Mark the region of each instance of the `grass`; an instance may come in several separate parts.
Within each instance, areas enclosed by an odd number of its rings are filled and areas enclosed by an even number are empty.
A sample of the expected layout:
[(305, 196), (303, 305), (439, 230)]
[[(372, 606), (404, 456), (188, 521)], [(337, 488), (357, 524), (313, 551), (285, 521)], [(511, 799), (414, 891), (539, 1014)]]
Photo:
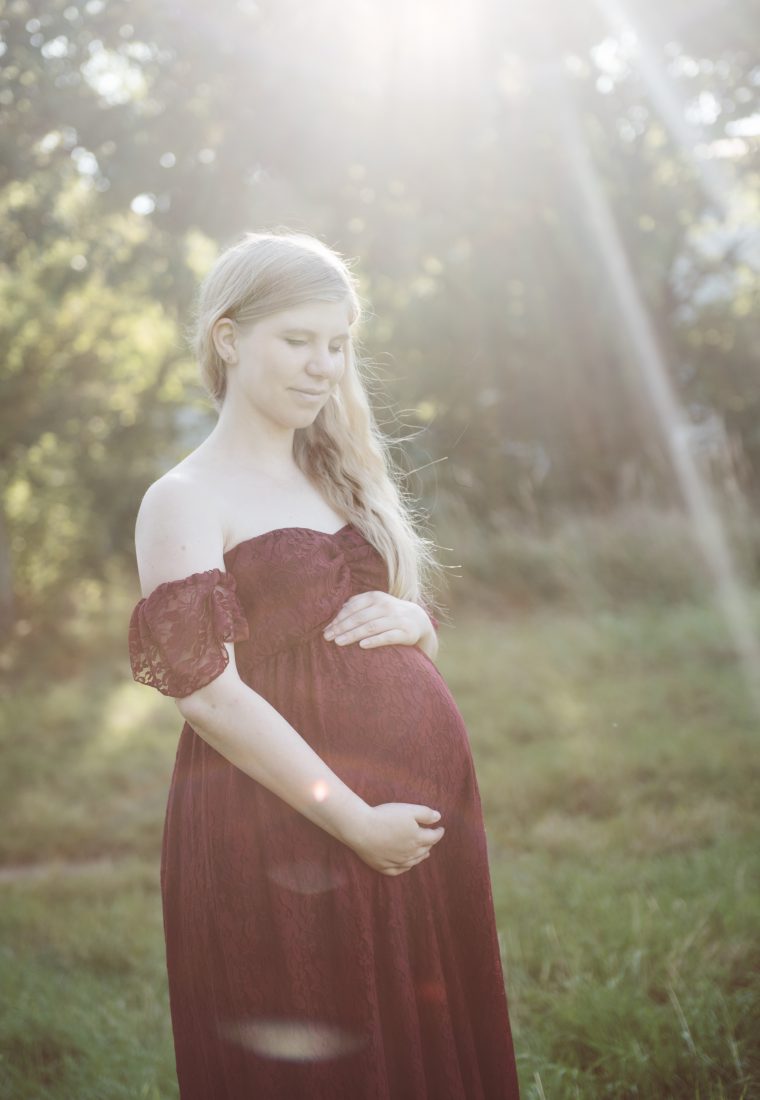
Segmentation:
[(3, 946), (0, 967), (4, 1005), (0, 1019), (0, 1096), (9, 1100), (39, 1100), (49, 1097), (83, 1100), (160, 1100), (177, 1095), (164, 968), (162, 929), (156, 870), (152, 862), (128, 857), (109, 873), (93, 876), (60, 872), (39, 880), (5, 885), (0, 925)]
[(666, 611), (650, 606), (583, 619), (548, 614), (521, 621), (518, 628), (473, 622), (458, 628), (456, 644), (446, 641), (446, 659), (461, 658), (447, 677), (472, 732), (485, 809), (493, 878), (523, 1091), (530, 1097), (748, 1097), (760, 1094), (760, 962), (757, 827), (756, 811), (760, 761), (756, 727), (722, 624), (713, 611), (686, 604)]
[[(663, 608), (652, 602), (615, 611), (544, 610), (514, 620), (461, 616), (443, 631), (439, 663), (471, 731), (485, 813), (494, 891), (523, 1096), (535, 1100), (652, 1098), (747, 1099), (760, 1095), (760, 954), (756, 802), (760, 766), (757, 726), (724, 625), (714, 608), (686, 602)], [(2, 882), (0, 977), (5, 994), (0, 1011), (0, 1097), (18, 1100), (118, 1100), (122, 1097), (168, 1100), (177, 1096), (164, 966), (157, 858), (165, 801), (181, 719), (172, 703), (130, 681), (121, 637), (113, 648), (67, 682), (47, 684), (30, 673), (4, 711), (0, 735), (5, 766), (0, 786), (7, 825), (0, 836), (0, 864), (116, 857), (112, 863)], [(747, 595), (755, 622), (760, 623), (760, 597)]]

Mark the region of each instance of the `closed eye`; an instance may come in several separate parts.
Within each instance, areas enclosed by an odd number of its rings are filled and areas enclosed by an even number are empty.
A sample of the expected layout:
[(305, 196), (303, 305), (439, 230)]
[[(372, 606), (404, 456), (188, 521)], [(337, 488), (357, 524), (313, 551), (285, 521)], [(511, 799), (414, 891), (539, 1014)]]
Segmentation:
[[(307, 343), (307, 341), (294, 338), (285, 337), (286, 342), (294, 346), (301, 346)], [(330, 349), (333, 354), (338, 354), (344, 350), (344, 347), (342, 345)]]

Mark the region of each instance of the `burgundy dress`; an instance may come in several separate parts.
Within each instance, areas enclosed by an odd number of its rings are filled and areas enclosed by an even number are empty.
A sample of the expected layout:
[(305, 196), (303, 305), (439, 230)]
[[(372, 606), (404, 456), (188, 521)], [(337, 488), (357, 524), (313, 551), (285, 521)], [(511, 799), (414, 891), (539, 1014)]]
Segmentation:
[(215, 568), (162, 584), (134, 607), (128, 628), (133, 678), (173, 697), (184, 697), (217, 677), (229, 661), (223, 641), (234, 642), (240, 678), (279, 711), (343, 781), (369, 803), (406, 802), (438, 808), (446, 831), (429, 858), (398, 876), (383, 875), (218, 753), (186, 723), (182, 729), (168, 799), (162, 847), (161, 880), (168, 980), (178, 1080), (182, 1100), (514, 1100), (519, 1093), (494, 911), (482, 811), (467, 730), (446, 683), (432, 660), (418, 646), (388, 645), (368, 649), (324, 640), (322, 630), (352, 594), (389, 589), (383, 558), (353, 525), (332, 533), (296, 527), (278, 529), (247, 540), (225, 553), (226, 572)]

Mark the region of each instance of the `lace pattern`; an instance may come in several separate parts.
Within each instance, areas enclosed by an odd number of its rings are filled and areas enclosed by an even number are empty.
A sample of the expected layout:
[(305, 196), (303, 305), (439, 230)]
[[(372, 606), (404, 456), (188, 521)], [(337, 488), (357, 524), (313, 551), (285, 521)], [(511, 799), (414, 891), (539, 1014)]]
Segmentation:
[(155, 687), (162, 694), (177, 698), (184, 698), (216, 678), (229, 664), (229, 656), (224, 643), (246, 640), (249, 636), (249, 625), (237, 595), (235, 576), (215, 568), (159, 584), (149, 595), (138, 602), (131, 615), (128, 633), (128, 646), (133, 677), (137, 682)]

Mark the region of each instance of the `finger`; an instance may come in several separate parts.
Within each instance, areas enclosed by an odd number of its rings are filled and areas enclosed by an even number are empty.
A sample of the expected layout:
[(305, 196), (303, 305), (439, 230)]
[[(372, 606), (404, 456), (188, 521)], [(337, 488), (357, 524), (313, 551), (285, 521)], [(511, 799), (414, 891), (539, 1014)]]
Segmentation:
[(430, 857), (431, 852), (427, 852), (427, 853), (409, 861), (405, 868), (407, 870), (411, 870), (413, 867), (418, 865), (423, 862)]
[(402, 630), (389, 624), (387, 620), (368, 619), (350, 628), (346, 628), (334, 638), (337, 645), (345, 645), (391, 631), (394, 631), (397, 637), (401, 638), (405, 636)]
[(375, 630), (387, 628), (393, 625), (393, 619), (379, 613), (377, 608), (371, 607), (362, 612), (358, 612), (344, 618), (335, 626), (326, 628), (325, 634), (333, 634), (336, 641), (342, 640), (347, 641), (354, 640), (369, 628)]
[(388, 597), (388, 593), (369, 591), (354, 596), (344, 603), (330, 623), (326, 624), (325, 629), (332, 629), (336, 626), (354, 625), (367, 619), (366, 613), (370, 611), (370, 617), (384, 616), (388, 617), (396, 612), (396, 599)]
[(401, 864), (397, 864), (395, 868), (397, 875), (403, 875), (404, 871), (409, 871), (413, 867), (414, 867), (417, 861), (416, 859), (407, 859)]
[(425, 858), (429, 854), (427, 850), (423, 851), (418, 850), (414, 855), (410, 856), (403, 860), (396, 861), (393, 865), (394, 869), (398, 871), (402, 871), (410, 868)]
[(332, 628), (336, 625), (344, 622), (361, 611), (372, 607), (379, 608), (378, 597), (387, 594), (368, 591), (370, 592), (359, 593), (351, 597), (343, 604), (334, 618), (326, 625), (324, 629)]
[(381, 630), (387, 629), (390, 624), (384, 619), (380, 619), (375, 616), (366, 616), (368, 617), (359, 621), (354, 620), (352, 624), (346, 624), (335, 631), (335, 642), (339, 646), (348, 646), (353, 641), (358, 641), (362, 638), (367, 638)]
[[(368, 608), (364, 608), (365, 614), (361, 616), (358, 610), (354, 609), (348, 614), (341, 613), (330, 623), (323, 628), (323, 634), (329, 640), (354, 628), (365, 624), (379, 617), (377, 609), (371, 606)], [(370, 614), (366, 614), (366, 610), (370, 610)]]
[(405, 864), (407, 866), (413, 866), (427, 858), (431, 854), (429, 849), (418, 851), (418, 852), (407, 860)]
[(432, 838), (431, 842), (431, 846), (438, 843), (444, 836), (445, 830), (442, 828), (438, 834)]
[(395, 628), (384, 631), (380, 633), (359, 639), (359, 645), (363, 648), (370, 648), (393, 644), (407, 644), (407, 637), (405, 632), (399, 628)]

